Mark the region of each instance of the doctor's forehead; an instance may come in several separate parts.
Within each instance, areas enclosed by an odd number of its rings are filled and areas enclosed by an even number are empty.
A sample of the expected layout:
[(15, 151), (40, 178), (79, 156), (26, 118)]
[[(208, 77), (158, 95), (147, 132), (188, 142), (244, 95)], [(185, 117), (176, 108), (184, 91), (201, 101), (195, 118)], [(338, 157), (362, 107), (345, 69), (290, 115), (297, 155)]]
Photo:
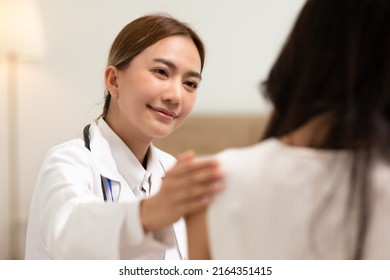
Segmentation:
[(195, 44), (190, 38), (183, 36), (171, 36), (158, 41), (152, 45), (147, 48), (135, 57), (133, 60), (142, 59), (149, 62), (161, 63), (174, 70), (178, 70), (178, 68), (185, 68), (186, 71), (191, 71), (194, 76), (201, 78), (200, 71), (201, 73), (201, 58)]

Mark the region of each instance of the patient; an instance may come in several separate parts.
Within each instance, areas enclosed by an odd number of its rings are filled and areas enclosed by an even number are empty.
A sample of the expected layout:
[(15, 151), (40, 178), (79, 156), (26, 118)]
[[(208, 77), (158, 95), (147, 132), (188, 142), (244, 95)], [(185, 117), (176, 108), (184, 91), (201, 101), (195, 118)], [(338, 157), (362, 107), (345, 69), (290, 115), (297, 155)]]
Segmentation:
[(215, 200), (208, 210), (186, 217), (189, 243), (189, 257), (193, 259), (390, 259), (390, 19), (390, 0), (309, 0), (303, 8), (281, 52), (263, 85), (265, 95), (273, 105), (274, 110), (263, 140), (254, 146), (224, 151), (216, 156), (225, 174), (225, 189)]

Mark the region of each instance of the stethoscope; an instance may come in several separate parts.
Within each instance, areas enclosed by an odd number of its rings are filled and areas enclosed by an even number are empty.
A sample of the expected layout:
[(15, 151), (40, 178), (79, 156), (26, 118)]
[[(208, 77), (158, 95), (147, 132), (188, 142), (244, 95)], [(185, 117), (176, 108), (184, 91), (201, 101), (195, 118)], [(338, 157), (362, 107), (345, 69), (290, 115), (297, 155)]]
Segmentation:
[[(89, 134), (90, 124), (89, 124), (83, 128), (83, 137), (85, 145), (86, 148), (90, 151), (91, 151), (90, 144), (90, 138)], [(183, 258), (181, 252), (179, 248), (178, 241), (172, 224), (172, 229), (176, 245), (175, 247), (180, 259), (183, 260)], [(113, 192), (112, 187), (112, 183), (111, 179), (107, 178), (105, 178), (110, 192), (111, 197), (111, 201), (114, 202)], [(107, 197), (104, 185), (104, 177), (100, 174), (101, 180), (101, 185), (103, 196), (104, 201), (107, 202)], [(165, 173), (166, 173), (165, 169), (160, 160), (159, 162), (164, 172)], [(165, 252), (164, 254), (164, 260), (165, 258)]]

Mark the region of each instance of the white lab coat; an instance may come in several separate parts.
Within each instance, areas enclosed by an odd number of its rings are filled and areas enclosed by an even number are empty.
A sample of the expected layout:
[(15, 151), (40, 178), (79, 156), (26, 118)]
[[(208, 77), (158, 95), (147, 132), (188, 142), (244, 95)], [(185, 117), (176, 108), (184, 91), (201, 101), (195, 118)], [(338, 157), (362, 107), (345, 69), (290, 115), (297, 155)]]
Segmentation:
[[(100, 119), (90, 125), (90, 142), (91, 152), (86, 147), (82, 138), (72, 140), (51, 149), (46, 156), (40, 171), (31, 202), (26, 242), (25, 259), (178, 259), (180, 254), (185, 257), (187, 253), (185, 229), (183, 220), (175, 224), (175, 234), (172, 226), (145, 234), (141, 225), (139, 209), (141, 199), (133, 186), (129, 186), (123, 176), (118, 172), (120, 163), (114, 161), (110, 144), (103, 136), (101, 129), (102, 125), (108, 127), (104, 120)], [(151, 191), (150, 195), (155, 194), (159, 189), (166, 170), (174, 164), (175, 158), (151, 145), (151, 152), (153, 163), (150, 179)], [(104, 202), (101, 184), (101, 177), (111, 179), (116, 202)], [(176, 247), (179, 242), (179, 252)], [(133, 166), (129, 166), (130, 173)]]

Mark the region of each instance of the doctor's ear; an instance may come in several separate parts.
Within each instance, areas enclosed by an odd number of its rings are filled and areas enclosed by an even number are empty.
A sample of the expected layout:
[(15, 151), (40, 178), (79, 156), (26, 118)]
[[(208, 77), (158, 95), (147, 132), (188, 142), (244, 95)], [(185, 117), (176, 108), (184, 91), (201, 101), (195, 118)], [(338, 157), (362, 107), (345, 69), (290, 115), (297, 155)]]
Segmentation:
[(108, 66), (105, 71), (105, 87), (112, 97), (116, 97), (118, 93), (118, 72), (119, 70), (114, 66)]

